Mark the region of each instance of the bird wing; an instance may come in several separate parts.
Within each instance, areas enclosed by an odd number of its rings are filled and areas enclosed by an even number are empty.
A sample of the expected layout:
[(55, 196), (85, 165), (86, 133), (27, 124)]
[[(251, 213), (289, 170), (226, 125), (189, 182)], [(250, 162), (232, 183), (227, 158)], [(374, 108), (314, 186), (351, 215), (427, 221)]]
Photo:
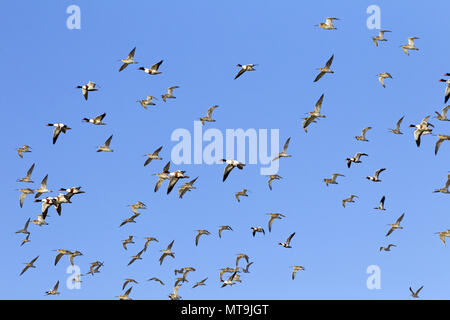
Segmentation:
[[(442, 115), (445, 119), (447, 117), (447, 113), (450, 108), (450, 105), (446, 106), (446, 107), (442, 109)], [(449, 96), (450, 98), (450, 86), (448, 86), (446, 90), (446, 98), (447, 100)]]
[(395, 229), (391, 227), (391, 228), (386, 235), (387, 236), (389, 236), (394, 230)]
[(155, 192), (160, 188), (162, 184), (165, 179), (159, 178), (155, 186), (154, 191)]
[(232, 170), (234, 168), (233, 165), (229, 164), (227, 164), (225, 168), (223, 177), (223, 181), (225, 181)]
[(29, 178), (30, 178), (35, 166), (34, 162), (27, 172), (26, 177)]
[(61, 128), (59, 127), (55, 127), (53, 134), (53, 144), (55, 144), (61, 131)]
[(209, 119), (212, 115), (212, 113), (214, 110), (215, 109), (219, 106), (217, 105), (215, 105), (211, 107), (207, 110), (207, 116)]
[(237, 74), (234, 79), (236, 79), (242, 75), (246, 70), (242, 68), (241, 68)]
[(104, 113), (94, 118), (94, 120), (98, 121), (102, 121), (103, 119), (106, 115), (106, 113)]
[(287, 244), (289, 245), (291, 240), (295, 234), (295, 232), (293, 233), (287, 238), (286, 243)]
[(379, 174), (384, 171), (386, 170), (386, 168), (382, 168), (382, 169), (377, 170), (374, 175), (377, 180), (379, 175)]
[(119, 70), (119, 72), (126, 68), (129, 64), (127, 63), (123, 63)]
[(312, 112), (316, 113), (320, 113), (323, 100), (324, 96), (324, 94), (322, 94), (318, 100), (315, 105), (314, 111)]
[(416, 142), (416, 144), (419, 148), (420, 146), (421, 140), (421, 136), (423, 132), (424, 131), (418, 130), (416, 129), (414, 132), (414, 138)]
[(312, 82), (317, 82), (325, 73), (326, 72), (320, 72), (316, 77), (314, 81)]
[(171, 177), (169, 181), (169, 185), (167, 190), (167, 194), (169, 194), (172, 190), (175, 185), (179, 179), (180, 178), (175, 177)]
[(195, 241), (196, 247), (198, 244), (199, 239), (202, 234), (200, 233), (198, 233), (195, 239)]
[(47, 185), (48, 173), (43, 179), (41, 182), (41, 188), (45, 190), (46, 188), (47, 190)]
[(404, 116), (403, 116), (397, 121), (396, 125), (396, 129), (399, 130), (400, 130), (400, 126), (404, 118)]
[(403, 45), (402, 48), (403, 52), (405, 52), (408, 56), (409, 54), (408, 49), (406, 49)]
[(163, 60), (162, 60), (157, 63), (153, 65), (152, 64), (151, 70), (157, 71), (159, 67), (163, 62)]
[(445, 139), (440, 139), (436, 142), (435, 149), (435, 155), (436, 155), (440, 147), (444, 140)]
[(162, 172), (169, 173), (170, 167), (170, 160), (164, 167)]
[(286, 153), (287, 151), (288, 145), (289, 147), (290, 138), (290, 136), (286, 141), (283, 147), (283, 153)]
[(161, 146), (153, 152), (153, 155), (157, 156), (161, 150), (162, 150), (163, 146)]
[(58, 253), (58, 255), (56, 256), (54, 265), (56, 266), (60, 259), (63, 257), (64, 253)]
[(446, 87), (445, 94), (445, 103), (447, 103), (447, 102), (450, 97), (450, 84)]
[(128, 55), (128, 59), (133, 59), (135, 54), (135, 51), (136, 47), (134, 48), (130, 51)]
[(326, 68), (330, 68), (331, 65), (333, 61), (334, 55), (334, 53), (329, 59), (326, 64), (325, 66)]
[(59, 290), (58, 289), (59, 284), (59, 280), (58, 280), (53, 289), (55, 291)]
[(401, 222), (404, 216), (404, 213), (397, 219), (396, 224), (397, 224)]
[(379, 77), (379, 81), (383, 87), (385, 87), (384, 78), (383, 77)]
[(26, 194), (22, 192), (19, 199), (20, 202), (20, 206), (22, 209), (23, 205), (23, 204), (27, 194)]
[(113, 136), (112, 134), (105, 142), (104, 146), (107, 147), (109, 147), (110, 144)]

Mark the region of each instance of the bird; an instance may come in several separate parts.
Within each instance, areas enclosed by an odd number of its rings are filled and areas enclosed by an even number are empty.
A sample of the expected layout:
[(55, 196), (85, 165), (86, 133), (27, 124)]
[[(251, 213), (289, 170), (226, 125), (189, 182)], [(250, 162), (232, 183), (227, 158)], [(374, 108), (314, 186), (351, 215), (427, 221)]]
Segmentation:
[(222, 231), (227, 230), (233, 231), (233, 230), (230, 226), (226, 225), (222, 226), (220, 226), (218, 232), (219, 238), (221, 238), (221, 235)]
[(176, 98), (173, 94), (173, 90), (179, 88), (179, 86), (172, 86), (167, 89), (168, 90), (167, 94), (165, 94), (161, 95), (162, 98), (165, 103), (166, 101), (166, 99), (171, 98), (175, 99)]
[(48, 223), (46, 222), (44, 217), (43, 214), (38, 214), (37, 217), (37, 219), (31, 221), (36, 225), (39, 226), (45, 225), (48, 225)]
[(294, 280), (296, 275), (298, 271), (303, 270), (301, 271), (305, 270), (303, 266), (292, 266), (293, 268), (292, 276), (292, 280)]
[(222, 288), (228, 285), (231, 286), (236, 283), (233, 282), (235, 277), (237, 273), (238, 272), (234, 272), (228, 279), (224, 281), (221, 287)]
[(177, 286), (181, 281), (181, 283), (188, 282), (189, 282), (184, 276), (182, 277), (178, 277), (175, 282), (174, 285), (175, 286)]
[(374, 182), (379, 182), (383, 181), (379, 179), (379, 174), (387, 169), (385, 168), (381, 168), (383, 169), (380, 169), (376, 171), (375, 170), (374, 176), (367, 176), (366, 179), (367, 179)]
[(25, 224), (23, 229), (17, 231), (14, 233), (20, 233), (27, 234), (27, 235), (31, 233), (26, 229), (28, 229), (29, 223), (31, 219), (29, 217)]
[(180, 285), (176, 285), (178, 286), (174, 286), (173, 293), (169, 294), (170, 301), (171, 300), (179, 300), (181, 299), (181, 295), (180, 297), (178, 293), (180, 287), (182, 286)]
[(69, 260), (72, 266), (74, 266), (74, 259), (76, 256), (80, 256), (84, 255), (79, 251), (77, 250), (73, 252), (69, 255)]
[(436, 143), (435, 148), (435, 154), (436, 156), (441, 145), (445, 140), (450, 141), (450, 135), (435, 134), (439, 138)]
[(440, 113), (436, 111), (435, 110), (436, 116), (434, 117), (441, 121), (450, 121), (450, 119), (447, 118), (447, 113), (450, 108), (450, 105), (447, 106), (443, 108), (441, 113)]
[(134, 235), (133, 237), (133, 235), (129, 235), (127, 239), (123, 240), (122, 241), (122, 245), (125, 250), (127, 250), (127, 245), (131, 243), (132, 244), (136, 243), (133, 240)]
[(400, 226), (400, 222), (401, 222), (404, 216), (404, 212), (396, 221), (394, 224), (388, 224), (392, 227), (390, 229), (386, 235), (387, 236), (389, 236), (394, 230), (398, 229), (402, 229), (404, 228)]
[(129, 52), (127, 58), (118, 60), (123, 62), (123, 63), (119, 70), (119, 72), (126, 68), (129, 64), (136, 64), (139, 62), (135, 61), (134, 62), (134, 58), (136, 47)]
[(361, 136), (355, 136), (356, 140), (361, 141), (366, 141), (366, 142), (370, 140), (367, 140), (365, 135), (368, 130), (372, 129), (373, 128), (369, 126), (369, 127), (364, 128), (362, 131)]
[(146, 99), (138, 100), (136, 101), (140, 103), (143, 108), (147, 109), (147, 106), (152, 105), (156, 105), (153, 101), (153, 99), (157, 100), (157, 98), (153, 96), (147, 94)]
[(129, 218), (128, 218), (124, 220), (123, 220), (119, 227), (121, 227), (126, 224), (129, 223), (136, 223), (135, 218), (136, 218), (141, 214), (137, 213), (135, 214)]
[[(447, 86), (445, 90), (445, 94), (444, 103), (448, 103), (447, 102), (450, 97), (450, 79), (444, 80), (446, 79), (441, 79), (438, 81), (447, 83)], [(446, 74), (443, 75), (445, 76), (450, 76), (450, 73), (446, 73)]]
[(188, 191), (191, 191), (191, 189), (197, 189), (193, 185), (198, 178), (197, 176), (196, 178), (190, 181), (185, 183), (184, 185), (179, 188), (178, 193), (180, 198), (182, 198), (184, 194)]
[(89, 123), (91, 123), (95, 125), (106, 125), (106, 123), (102, 122), (102, 121), (106, 115), (106, 113), (102, 113), (104, 114), (99, 115), (94, 118), (83, 118), (82, 121)]
[(55, 258), (55, 260), (54, 265), (56, 266), (57, 264), (64, 255), (70, 255), (73, 253), (69, 250), (65, 249), (57, 249), (53, 251), (57, 251), (58, 253)]
[(241, 253), (237, 255), (236, 260), (236, 267), (238, 266), (239, 260), (243, 258), (244, 259), (245, 259), (247, 263), (249, 263), (249, 259), (248, 255), (244, 254), (245, 253)]
[(355, 202), (354, 199), (355, 198), (360, 198), (357, 196), (352, 194), (349, 196), (350, 197), (343, 200), (342, 201), (342, 205), (345, 209), (345, 203), (347, 202), (351, 203), (349, 202)]
[(312, 115), (309, 116), (304, 118), (303, 117), (304, 121), (302, 122), (302, 126), (305, 132), (306, 134), (307, 132), (307, 127), (312, 123), (316, 123), (316, 119), (319, 117)]
[(35, 198), (39, 198), (43, 193), (50, 193), (54, 191), (48, 189), (47, 186), (48, 174), (42, 179), (40, 188), (34, 190), (36, 191)]
[(379, 81), (384, 88), (386, 87), (385, 84), (384, 79), (389, 78), (393, 79), (392, 78), (391, 74), (387, 72), (383, 72), (385, 73), (381, 73), (377, 75), (379, 80)]
[(331, 178), (330, 179), (326, 178), (323, 179), (323, 180), (325, 183), (327, 187), (329, 184), (338, 184), (336, 180), (339, 176), (345, 177), (344, 175), (337, 173), (333, 173)]
[(130, 293), (133, 287), (129, 287), (131, 288), (128, 288), (126, 292), (122, 295), (120, 296), (116, 296), (121, 300), (132, 300), (129, 296)]
[(225, 273), (228, 273), (239, 272), (239, 267), (236, 266), (236, 268), (229, 268), (231, 267), (222, 268), (219, 274), (220, 281), (223, 282), (224, 282), (223, 278), (222, 278)]
[(268, 226), (269, 232), (271, 232), (272, 226), (273, 223), (275, 219), (281, 219), (285, 217), (286, 216), (280, 213), (268, 213), (268, 214), (270, 217), (268, 222)]
[(411, 296), (415, 298), (419, 298), (418, 293), (419, 295), (419, 293), (422, 289), (425, 286), (421, 286), (416, 292), (413, 291), (411, 287), (409, 287), (410, 293), (411, 291)]
[(432, 192), (436, 193), (439, 193), (450, 194), (449, 188), (450, 186), (450, 173), (447, 178), (447, 180), (445, 186), (443, 188), (437, 189)]
[(433, 126), (432, 124), (428, 122), (428, 120), (430, 116), (426, 116), (420, 123), (416, 125), (412, 124), (408, 127), (413, 127), (415, 128), (414, 133), (414, 137), (417, 147), (420, 147), (421, 140), (421, 136), (424, 134), (431, 134), (432, 130), (433, 129), (428, 126), (434, 127)]
[(249, 263), (248, 262), (245, 268), (241, 268), (243, 273), (249, 273), (249, 267), (254, 263), (252, 262)]
[(58, 280), (54, 286), (52, 290), (46, 291), (46, 295), (53, 295), (60, 294), (60, 292), (58, 292), (59, 280)]
[(153, 277), (147, 280), (148, 281), (153, 281), (158, 282), (162, 285), (164, 285), (164, 282), (160, 280), (160, 279), (156, 277)]
[(55, 128), (53, 132), (53, 144), (55, 144), (61, 132), (62, 132), (65, 134), (67, 130), (68, 130), (72, 129), (65, 124), (61, 123), (49, 123), (45, 126), (51, 126), (55, 127)]
[(387, 251), (391, 251), (390, 247), (391, 248), (392, 247), (396, 247), (396, 245), (392, 244), (390, 244), (386, 247), (381, 246), (379, 249), (379, 251), (383, 251), (381, 250)]
[(212, 119), (212, 114), (215, 109), (219, 107), (218, 105), (215, 105), (211, 107), (207, 110), (207, 115), (205, 117), (201, 117), (200, 120), (202, 124), (203, 126), (204, 124), (204, 122), (214, 122), (217, 120)]
[(98, 91), (98, 88), (96, 88), (96, 83), (89, 81), (88, 83), (84, 85), (79, 85), (75, 88), (82, 89), (82, 93), (86, 101), (88, 100), (88, 92), (93, 91)]
[(404, 118), (404, 116), (403, 116), (397, 121), (396, 125), (396, 128), (394, 129), (389, 129), (392, 133), (397, 134), (403, 134), (400, 130), (400, 126)]
[(160, 60), (160, 61), (153, 65), (149, 68), (141, 67), (138, 68), (138, 70), (142, 70), (146, 73), (150, 75), (162, 74), (160, 73), (162, 72), (158, 71), (158, 70), (160, 66), (163, 62), (163, 60)]
[(19, 202), (21, 209), (23, 206), (23, 204), (25, 199), (28, 194), (32, 194), (35, 192), (32, 189), (28, 188), (25, 188), (21, 189), (16, 189), (22, 192), (21, 193), (19, 200)]
[(159, 157), (159, 152), (162, 150), (163, 146), (160, 146), (160, 147), (153, 151), (153, 153), (144, 155), (148, 157), (144, 163), (144, 166), (146, 166), (153, 160), (163, 160), (163, 158)]
[(157, 239), (153, 237), (145, 237), (146, 241), (144, 245), (144, 251), (146, 251), (151, 241), (159, 242), (158, 239)]
[(86, 192), (79, 189), (81, 189), (81, 186), (77, 186), (79, 187), (64, 188), (60, 188), (59, 191), (65, 191), (66, 193), (66, 198), (70, 199), (73, 195), (77, 194), (81, 194)]
[(178, 171), (170, 172), (168, 173), (169, 185), (168, 184), (167, 194), (169, 194), (172, 190), (179, 179), (183, 179), (188, 178), (190, 177), (183, 174), (185, 174), (185, 171), (177, 170)]
[(41, 212), (43, 216), (44, 220), (46, 218), (48, 211), (48, 210), (52, 205), (56, 207), (57, 205), (56, 199), (53, 197), (45, 197), (47, 198), (40, 199), (36, 199), (33, 201), (37, 202), (41, 202)]
[(132, 211), (134, 212), (132, 213), (139, 214), (138, 209), (147, 209), (146, 205), (142, 202), (140, 201), (138, 201), (134, 204), (128, 205), (126, 206), (130, 206)]
[(369, 155), (365, 153), (358, 152), (355, 156), (350, 158), (346, 158), (347, 163), (347, 167), (350, 168), (352, 162), (355, 163), (361, 163), (360, 157), (363, 156), (367, 156)]
[(170, 160), (164, 167), (161, 173), (153, 174), (158, 176), (158, 180), (155, 186), (154, 191), (155, 193), (158, 190), (164, 181), (164, 180), (169, 179), (169, 175), (170, 171), (169, 172), (170, 166)]
[(238, 202), (240, 202), (240, 198), (238, 197), (243, 196), (248, 197), (248, 196), (247, 192), (248, 190), (244, 188), (245, 189), (241, 189), (243, 190), (235, 193), (235, 198), (236, 198)]
[(380, 210), (386, 210), (384, 206), (385, 198), (385, 196), (383, 196), (380, 201), (380, 203), (378, 207), (377, 207), (373, 209)]
[[(315, 107), (313, 111), (312, 112), (308, 112), (309, 115), (314, 117), (314, 119), (317, 118), (326, 118), (326, 116), (322, 114), (321, 113), (321, 109), (324, 97), (324, 94), (322, 94), (317, 101), (315, 105)], [(305, 118), (305, 121), (307, 121), (307, 118)]]
[(35, 164), (34, 162), (28, 170), (25, 177), (17, 180), (17, 182), (24, 182), (29, 183), (33, 183), (35, 182), (31, 180), (31, 176), (35, 166)]
[(265, 236), (265, 232), (263, 228), (261, 227), (251, 227), (253, 237), (255, 236), (256, 232), (260, 232), (264, 234)]
[(36, 261), (39, 257), (39, 255), (33, 259), (29, 262), (27, 263), (23, 263), (26, 265), (24, 269), (21, 271), (20, 275), (21, 275), (25, 272), (30, 268), (36, 268), (36, 266), (34, 266), (34, 262), (36, 262)]
[(30, 234), (29, 232), (26, 236), (26, 238), (22, 241), (21, 245), (22, 247), (25, 243), (30, 242), (31, 242), (30, 238), (29, 240)]
[(206, 278), (202, 280), (193, 285), (192, 288), (195, 288), (199, 286), (204, 286), (206, 285), (205, 282), (208, 278)]
[(415, 37), (409, 37), (408, 40), (408, 44), (406, 45), (402, 45), (401, 47), (404, 53), (405, 52), (409, 57), (409, 51), (407, 50), (419, 50), (419, 49), (415, 47), (414, 40), (419, 39), (421, 38)]
[(16, 149), (18, 154), (20, 158), (23, 158), (23, 153), (27, 153), (31, 152), (31, 147), (27, 145), (22, 146), (24, 147), (20, 147)]
[(210, 235), (210, 232), (206, 230), (202, 230), (204, 229), (200, 230), (196, 230), (197, 234), (195, 238), (195, 244), (197, 247), (199, 239), (201, 235)]
[(90, 274), (94, 275), (96, 273), (100, 273), (99, 269), (103, 266), (103, 262), (97, 261), (90, 263), (90, 271), (86, 274)]
[(287, 149), (289, 145), (290, 140), (291, 138), (289, 137), (286, 141), (283, 147), (282, 153), (281, 151), (272, 161), (274, 161), (283, 157), (291, 157), (291, 155), (287, 154)]
[(446, 237), (450, 237), (450, 229), (447, 230), (443, 232), (437, 232), (434, 234), (439, 234), (439, 237), (441, 241), (445, 246), (446, 244), (445, 239)]
[(113, 135), (111, 135), (105, 142), (103, 146), (100, 146), (96, 147), (98, 148), (97, 152), (112, 152), (115, 150), (110, 149), (110, 145)]
[(128, 266), (132, 264), (134, 261), (138, 260), (142, 260), (141, 255), (144, 251), (144, 249), (142, 249), (142, 250), (138, 252), (139, 253), (134, 256), (131, 257), (133, 258), (129, 261)]
[(392, 32), (388, 30), (379, 30), (379, 35), (377, 36), (372, 37), (372, 39), (375, 45), (378, 46), (378, 41), (386, 41), (388, 40), (384, 38), (384, 33), (388, 32)]
[(165, 257), (168, 256), (172, 256), (170, 257), (175, 258), (174, 256), (174, 252), (171, 251), (172, 245), (173, 247), (174, 240), (172, 240), (172, 241), (165, 250), (159, 250), (164, 253), (161, 256), (159, 260), (160, 261), (160, 265), (162, 265), (162, 263)]
[(241, 68), (237, 74), (236, 75), (234, 79), (236, 79), (241, 76), (244, 72), (248, 71), (252, 71), (256, 70), (253, 68), (258, 65), (256, 64), (249, 64), (245, 65), (237, 64), (236, 66)]
[(268, 185), (270, 190), (272, 191), (272, 182), (275, 180), (279, 180), (283, 178), (277, 174), (273, 174), (275, 175), (269, 175), (268, 178), (269, 176)]
[(281, 242), (279, 243), (277, 243), (285, 248), (293, 248), (290, 246), (290, 242), (293, 237), (295, 234), (295, 232), (293, 233), (287, 238), (285, 242), (281, 243)]
[(318, 26), (323, 29), (328, 30), (336, 30), (337, 28), (333, 25), (333, 21), (336, 20), (340, 20), (339, 18), (331, 17), (326, 17), (325, 22), (326, 23), (320, 23), (317, 25), (314, 26)]
[(320, 73), (318, 74), (313, 82), (317, 82), (325, 73), (335, 73), (330, 68), (334, 58), (334, 54), (333, 54), (326, 63), (324, 67), (323, 68), (319, 68), (316, 70), (320, 70)]
[(232, 169), (236, 167), (241, 170), (244, 168), (245, 164), (240, 162), (236, 160), (231, 160), (221, 159), (220, 161), (228, 164), (226, 166), (225, 168), (223, 178), (223, 182), (225, 181), (232, 170)]
[(125, 278), (122, 288), (122, 290), (124, 290), (127, 284), (132, 283), (138, 284), (138, 282), (137, 281), (133, 279), (127, 278), (126, 280)]

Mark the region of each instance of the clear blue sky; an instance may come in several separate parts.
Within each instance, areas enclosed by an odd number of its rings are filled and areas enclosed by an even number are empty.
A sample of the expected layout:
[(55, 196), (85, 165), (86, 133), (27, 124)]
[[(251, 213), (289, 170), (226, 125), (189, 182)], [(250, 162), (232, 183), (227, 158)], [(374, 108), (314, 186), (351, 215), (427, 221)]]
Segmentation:
[[(448, 1), (313, 1), (202, 1), (141, 1), (9, 1), (3, 4), (0, 16), (3, 45), (0, 51), (3, 122), (0, 128), (2, 152), (2, 221), (0, 228), (2, 287), (0, 299), (42, 299), (59, 279), (61, 295), (49, 299), (116, 299), (125, 278), (138, 280), (130, 296), (135, 299), (166, 299), (174, 284), (173, 269), (191, 265), (196, 268), (179, 292), (183, 299), (409, 299), (409, 287), (425, 286), (420, 295), (425, 299), (448, 299), (450, 253), (434, 233), (450, 228), (449, 195), (431, 193), (445, 183), (450, 161), (450, 144), (444, 143), (436, 157), (433, 152), (436, 137), (425, 136), (419, 149), (408, 126), (444, 107), (444, 84), (438, 82), (443, 73), (450, 72)], [(259, 175), (259, 165), (247, 165), (243, 171), (233, 170), (225, 184), (222, 180), (224, 165), (188, 165), (172, 166), (197, 179), (196, 189), (179, 199), (175, 188), (167, 197), (166, 186), (154, 194), (155, 176), (170, 158), (172, 130), (180, 127), (193, 131), (193, 123), (215, 104), (220, 106), (212, 116), (218, 121), (204, 126), (224, 131), (228, 128), (280, 128), (280, 146), (290, 136), (289, 158), (281, 159), (279, 173), (284, 179), (274, 182), (273, 192), (268, 189), (266, 177)], [(31, 242), (19, 247), (24, 236), (13, 233), (41, 211), (30, 195), (20, 209), (18, 188), (31, 186), (15, 180), (22, 178), (32, 163), (36, 163), (33, 189), (47, 173), (49, 188), (56, 191), (61, 187), (81, 185), (87, 193), (73, 197), (73, 204), (64, 205), (61, 218), (50, 208), (47, 227), (30, 224)], [(53, 266), (57, 248), (82, 251), (84, 255), (75, 259), (84, 274), (93, 260), (105, 261), (99, 275), (83, 277), (82, 290), (66, 289), (68, 258)], [(246, 252), (254, 263), (236, 286), (220, 288), (219, 267), (234, 266), (236, 253)], [(377, 48), (370, 38), (378, 33), (366, 27), (367, 7), (374, 4), (381, 7), (381, 27), (392, 31)], [(137, 46), (135, 59), (147, 67), (164, 58), (160, 75), (150, 77), (132, 65), (119, 74), (120, 60)], [(322, 111), (328, 117), (310, 126), (307, 135), (301, 127), (301, 118), (310, 111), (321, 94), (325, 93)], [(174, 99), (145, 110), (135, 101), (149, 94), (159, 97), (169, 86), (178, 85)], [(73, 3), (81, 7), (81, 30), (66, 29), (66, 8)], [(381, 290), (368, 290), (366, 268), (372, 264), (381, 267)], [(132, 211), (126, 206), (139, 200), (148, 206), (133, 224), (117, 227)], [(51, 145), (52, 128), (44, 126), (49, 122), (66, 122), (72, 129)], [(130, 257), (142, 249), (145, 235), (159, 238), (159, 244), (152, 243), (142, 259), (127, 267)], [(313, 79), (332, 53), (335, 57), (332, 67), (334, 73), (313, 84)], [(85, 101), (76, 86), (95, 81), (101, 88)], [(328, 16), (338, 17), (335, 31), (327, 31), (313, 26)], [(399, 47), (411, 36), (417, 36), (416, 46), (421, 49), (406, 56)], [(257, 70), (234, 80), (238, 64), (258, 63)], [(159, 253), (174, 239), (175, 259), (168, 258), (159, 266)], [(267, 229), (267, 212), (282, 212), (287, 218), (276, 221), (271, 234)], [(162, 145), (161, 160), (144, 167), (145, 155)], [(360, 151), (370, 154), (349, 170), (344, 159)], [(102, 127), (80, 122), (105, 112), (107, 125)], [(386, 238), (387, 229), (404, 211), (403, 228)], [(345, 175), (337, 185), (325, 186), (322, 179), (337, 171)], [(393, 135), (387, 131), (404, 114), (403, 135)], [(113, 133), (112, 153), (94, 152)], [(364, 178), (383, 166), (382, 183), (372, 183)], [(435, 133), (450, 134), (449, 124), (434, 119)], [(201, 237), (198, 248), (194, 245), (195, 229), (208, 229), (213, 235)], [(14, 149), (28, 143), (34, 149), (20, 160)], [(393, 76), (382, 89), (375, 74), (388, 71)], [(19, 276), (24, 263), (39, 255), (36, 267)], [(359, 142), (354, 139), (366, 125), (374, 128), (366, 134), (370, 142)], [(245, 187), (252, 192), (238, 204), (233, 194)], [(291, 250), (276, 244), (295, 231)], [(125, 252), (120, 242), (132, 234), (137, 242)], [(264, 226), (267, 235), (251, 236), (250, 226)], [(307, 268), (291, 281), (291, 265), (301, 265)], [(343, 209), (340, 201), (352, 194), (361, 197)], [(225, 231), (221, 240), (216, 231), (222, 224), (232, 225), (234, 232)], [(381, 212), (373, 209), (385, 194), (387, 211)], [(379, 246), (396, 243), (391, 252), (378, 252)], [(193, 283), (207, 277), (207, 286), (191, 289)], [(145, 281), (152, 276), (159, 277), (167, 286)]]

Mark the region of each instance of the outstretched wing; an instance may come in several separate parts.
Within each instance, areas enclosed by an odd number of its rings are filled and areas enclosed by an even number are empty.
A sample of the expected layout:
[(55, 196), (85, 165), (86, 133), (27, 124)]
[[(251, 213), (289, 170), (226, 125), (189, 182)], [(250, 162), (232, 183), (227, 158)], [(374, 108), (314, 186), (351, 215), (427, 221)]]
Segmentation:
[(225, 181), (233, 168), (234, 167), (230, 164), (227, 164), (225, 168), (223, 178), (223, 182)]
[(159, 67), (163, 62), (163, 60), (162, 60), (157, 63), (151, 66), (151, 70), (157, 71)]

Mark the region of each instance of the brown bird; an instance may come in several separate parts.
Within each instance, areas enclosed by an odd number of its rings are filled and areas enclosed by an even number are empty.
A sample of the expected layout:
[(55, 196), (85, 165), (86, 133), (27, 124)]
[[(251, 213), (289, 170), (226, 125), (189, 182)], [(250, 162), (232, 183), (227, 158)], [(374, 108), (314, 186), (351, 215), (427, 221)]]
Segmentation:
[(208, 278), (206, 278), (196, 283), (192, 288), (195, 288), (199, 286), (204, 286), (206, 285), (205, 282)]
[(248, 192), (248, 190), (244, 188), (243, 190), (235, 193), (235, 198), (236, 198), (238, 202), (240, 202), (240, 198), (238, 197), (243, 196), (248, 197), (247, 190)]
[(35, 165), (34, 162), (27, 172), (26, 177), (19, 179), (16, 181), (19, 182), (33, 183), (35, 182), (31, 180), (31, 175), (34, 169)]
[(275, 219), (281, 219), (285, 217), (286, 216), (280, 213), (269, 213), (267, 214), (271, 217), (270, 218), (268, 222), (268, 226), (269, 232), (271, 232), (272, 226), (273, 223)]
[(163, 158), (159, 157), (159, 152), (162, 150), (163, 146), (160, 146), (159, 148), (155, 150), (152, 154), (146, 154), (145, 156), (149, 157), (145, 160), (144, 166), (146, 166), (153, 160), (163, 160), (161, 159)]
[(220, 226), (218, 231), (219, 237), (220, 239), (221, 237), (221, 235), (222, 231), (227, 230), (233, 231), (233, 230), (230, 226), (226, 225), (222, 226)]
[(206, 230), (197, 230), (196, 229), (197, 233), (195, 240), (195, 244), (197, 247), (199, 239), (201, 235), (210, 235), (210, 232)]
[(25, 268), (21, 271), (20, 275), (21, 275), (30, 268), (37, 268), (34, 266), (34, 262), (40, 257), (38, 256), (34, 258), (34, 259), (27, 263), (23, 263), (26, 265)]

